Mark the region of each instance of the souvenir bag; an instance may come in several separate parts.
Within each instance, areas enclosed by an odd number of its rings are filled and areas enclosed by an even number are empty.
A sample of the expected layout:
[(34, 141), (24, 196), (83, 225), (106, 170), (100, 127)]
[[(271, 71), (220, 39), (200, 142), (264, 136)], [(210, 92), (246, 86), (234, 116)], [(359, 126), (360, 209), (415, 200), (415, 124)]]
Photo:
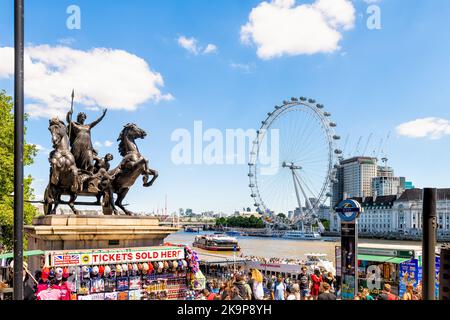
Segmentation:
[(115, 292), (106, 292), (104, 298), (104, 300), (118, 300), (118, 296), (117, 294), (119, 293)]
[(139, 290), (133, 290), (129, 291), (129, 300), (141, 300), (141, 291)]
[(91, 279), (91, 292), (94, 293), (104, 292), (105, 291), (104, 280), (101, 278), (95, 278)]
[(105, 287), (104, 291), (107, 292), (112, 292), (116, 291), (116, 279), (114, 278), (105, 278), (104, 281), (104, 287)]
[(129, 289), (132, 290), (137, 290), (141, 288), (141, 280), (140, 276), (133, 276), (129, 277)]
[(77, 294), (80, 295), (88, 295), (90, 292), (90, 285), (91, 283), (89, 278), (87, 279), (83, 279), (85, 278), (81, 279), (80, 279), (77, 290)]
[(123, 291), (125, 292), (119, 292), (117, 293), (118, 299), (119, 300), (128, 300), (128, 291)]
[(92, 295), (90, 296), (92, 296), (92, 300), (105, 300), (104, 297), (104, 293), (97, 293)]
[(129, 281), (128, 277), (118, 277), (117, 280), (117, 286), (116, 284), (117, 291), (124, 291), (129, 289)]

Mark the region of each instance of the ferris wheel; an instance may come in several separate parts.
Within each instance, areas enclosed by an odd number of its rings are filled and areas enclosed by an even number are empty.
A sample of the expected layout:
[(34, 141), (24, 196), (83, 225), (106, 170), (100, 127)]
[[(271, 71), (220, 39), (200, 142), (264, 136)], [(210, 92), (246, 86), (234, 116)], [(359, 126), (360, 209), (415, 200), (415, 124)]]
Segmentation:
[(256, 210), (268, 220), (272, 219), (281, 213), (290, 218), (292, 222), (312, 223), (317, 222), (318, 209), (332, 196), (330, 190), (331, 184), (336, 181), (337, 159), (343, 152), (335, 147), (340, 138), (335, 132), (336, 123), (331, 120), (331, 113), (324, 111), (324, 106), (311, 99), (300, 97), (286, 101), (280, 106), (276, 106), (263, 121), (251, 148), (249, 165), (249, 185)]

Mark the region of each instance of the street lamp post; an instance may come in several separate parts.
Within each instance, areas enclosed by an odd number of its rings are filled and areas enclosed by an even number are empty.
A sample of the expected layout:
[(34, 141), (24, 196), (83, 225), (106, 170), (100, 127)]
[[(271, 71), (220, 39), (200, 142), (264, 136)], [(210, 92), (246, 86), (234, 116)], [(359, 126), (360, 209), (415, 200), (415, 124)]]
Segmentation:
[(24, 130), (24, 0), (15, 0), (14, 5), (14, 38), (15, 50), (14, 105), (14, 239), (13, 243), (14, 255), (14, 270), (13, 284), (14, 292), (13, 294), (14, 300), (23, 300), (23, 205), (24, 198), (23, 193), (23, 152)]

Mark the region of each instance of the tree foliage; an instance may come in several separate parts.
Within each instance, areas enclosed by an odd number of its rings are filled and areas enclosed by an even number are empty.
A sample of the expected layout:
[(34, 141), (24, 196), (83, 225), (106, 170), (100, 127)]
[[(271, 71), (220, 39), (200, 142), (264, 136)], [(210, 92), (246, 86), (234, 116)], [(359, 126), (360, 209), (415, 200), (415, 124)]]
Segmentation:
[(264, 228), (264, 223), (262, 219), (254, 216), (247, 217), (239, 216), (232, 216), (230, 217), (223, 217), (216, 219), (216, 225), (219, 226), (237, 227), (244, 228)]
[[(12, 195), (14, 190), (14, 127), (13, 104), (12, 97), (6, 95), (5, 91), (0, 90), (0, 174), (0, 230), (2, 235), (0, 242), (10, 250), (13, 244), (12, 240), (13, 236), (13, 219), (14, 215), (13, 210), (13, 199)], [(24, 165), (31, 165), (37, 152), (36, 146), (24, 142)], [(24, 202), (24, 224), (30, 224), (37, 212), (36, 208), (29, 203)], [(24, 180), (24, 199), (29, 200), (33, 198), (33, 191), (31, 187), (32, 177), (27, 175)]]

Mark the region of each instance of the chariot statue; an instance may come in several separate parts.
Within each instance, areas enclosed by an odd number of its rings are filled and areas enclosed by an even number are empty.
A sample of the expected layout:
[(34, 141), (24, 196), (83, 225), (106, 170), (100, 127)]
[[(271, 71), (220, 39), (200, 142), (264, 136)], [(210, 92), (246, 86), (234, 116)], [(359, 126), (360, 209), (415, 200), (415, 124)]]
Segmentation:
[[(67, 204), (77, 216), (80, 212), (76, 209), (76, 205), (97, 205), (102, 207), (103, 215), (119, 215), (121, 209), (126, 216), (134, 214), (125, 208), (123, 201), (131, 187), (142, 174), (143, 178), (143, 187), (151, 187), (158, 176), (157, 171), (149, 167), (148, 160), (142, 156), (136, 144), (136, 140), (146, 138), (146, 132), (135, 124), (129, 123), (124, 126), (117, 140), (119, 144), (118, 149), (122, 159), (116, 167), (110, 169), (113, 156), (108, 153), (102, 158), (93, 147), (91, 137), (91, 130), (102, 121), (107, 113), (107, 109), (104, 110), (102, 116), (90, 124), (85, 123), (87, 116), (82, 112), (78, 114), (77, 121), (72, 121), (74, 93), (72, 91), (72, 106), (66, 117), (67, 124), (55, 117), (49, 120), (49, 129), (52, 139), (53, 149), (49, 154), (50, 170), (49, 182), (44, 194), (44, 214), (49, 215), (57, 214), (56, 210), (60, 204)], [(76, 202), (78, 196), (96, 197), (96, 202)], [(61, 196), (69, 196), (69, 201), (63, 201)]]

